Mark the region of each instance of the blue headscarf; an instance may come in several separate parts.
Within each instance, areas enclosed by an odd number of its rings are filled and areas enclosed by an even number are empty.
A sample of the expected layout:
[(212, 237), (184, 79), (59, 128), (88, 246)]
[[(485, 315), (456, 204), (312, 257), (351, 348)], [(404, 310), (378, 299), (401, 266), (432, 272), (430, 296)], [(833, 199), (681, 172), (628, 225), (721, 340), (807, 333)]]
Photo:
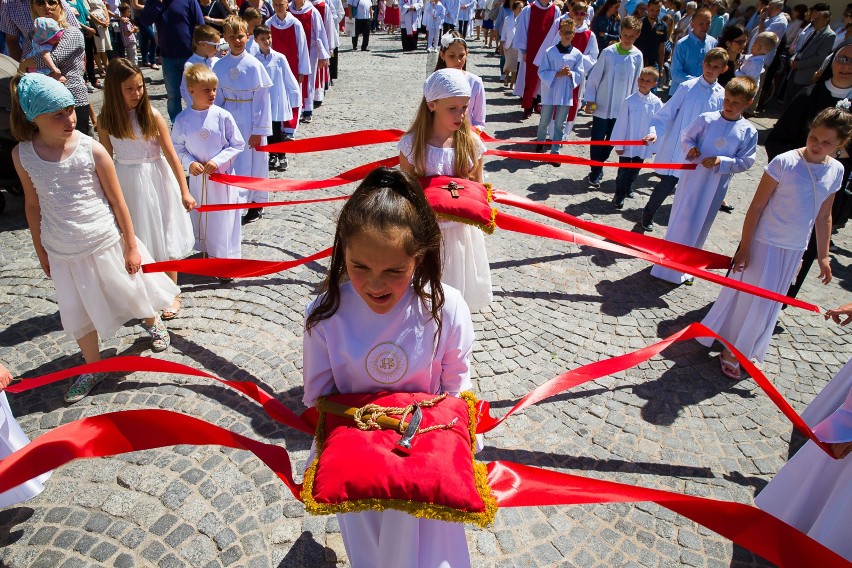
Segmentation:
[(68, 107), (73, 107), (75, 102), (72, 94), (62, 83), (48, 76), (38, 73), (27, 73), (19, 81), (17, 91), (19, 102), (28, 120), (32, 121), (40, 115), (59, 111)]

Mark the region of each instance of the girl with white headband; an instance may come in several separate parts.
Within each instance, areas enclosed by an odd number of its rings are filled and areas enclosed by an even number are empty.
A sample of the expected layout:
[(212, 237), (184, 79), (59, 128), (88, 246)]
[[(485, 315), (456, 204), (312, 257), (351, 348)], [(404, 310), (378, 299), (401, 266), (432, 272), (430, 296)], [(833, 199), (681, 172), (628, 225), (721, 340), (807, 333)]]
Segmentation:
[(468, 47), (463, 37), (458, 32), (452, 31), (443, 35), (440, 40), (439, 57), (436, 64), (435, 71), (448, 68), (461, 70), (471, 89), (470, 100), (468, 110), (469, 124), (478, 129), (484, 129), (486, 122), (486, 103), (484, 85), (482, 79), (477, 75), (466, 71), (466, 62), (468, 54)]
[[(130, 319), (140, 319), (151, 339), (154, 352), (167, 349), (170, 343), (169, 333), (157, 313), (170, 307), (180, 289), (163, 273), (142, 274), (141, 264), (153, 262), (150, 253), (134, 234), (133, 225), (119, 185), (112, 158), (100, 143), (77, 131), (73, 97), (66, 87), (52, 78), (36, 73), (16, 77), (12, 82), (11, 131), (19, 142), (11, 154), (25, 193), (25, 212), (39, 263), (46, 275), (54, 281), (62, 326), (66, 333), (78, 343), (86, 363), (100, 361), (99, 336), (111, 336)], [(75, 402), (85, 397), (104, 377), (103, 373), (85, 373), (77, 378), (65, 396), (66, 402)]]
[[(401, 168), (418, 176), (449, 176), (483, 182), (483, 156), (486, 148), (478, 136), (471, 128), (467, 115), (471, 94), (470, 84), (460, 69), (443, 69), (430, 74), (424, 85), (424, 95), (412, 125), (399, 143)], [(443, 282), (459, 290), (473, 312), (488, 305), (492, 298), (490, 271), (482, 231), (478, 228), (459, 222), (441, 221), (440, 225), (444, 243)]]

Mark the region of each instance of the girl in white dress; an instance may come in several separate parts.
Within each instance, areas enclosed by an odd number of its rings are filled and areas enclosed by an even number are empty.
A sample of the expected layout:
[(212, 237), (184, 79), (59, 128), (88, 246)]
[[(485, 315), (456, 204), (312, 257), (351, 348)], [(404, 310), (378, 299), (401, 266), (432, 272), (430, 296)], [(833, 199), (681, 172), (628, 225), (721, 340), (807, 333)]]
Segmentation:
[(466, 70), (466, 61), (468, 54), (468, 47), (462, 35), (453, 31), (443, 35), (440, 39), (439, 57), (436, 64), (435, 71), (448, 68), (461, 70), (470, 86), (471, 92), (468, 110), (469, 123), (476, 129), (484, 130), (486, 123), (486, 99), (483, 81), (479, 76)]
[[(805, 147), (780, 154), (767, 165), (745, 218), (740, 245), (734, 256), (731, 277), (778, 293), (785, 293), (797, 272), (812, 229), (816, 231), (820, 278), (826, 285), (832, 280), (828, 254), (831, 224), (831, 209), (834, 195), (839, 189), (843, 180), (843, 166), (831, 156), (846, 144), (852, 135), (852, 115), (843, 109), (829, 108), (819, 113), (812, 122)], [(779, 303), (724, 287), (702, 323), (731, 343), (748, 358), (763, 362), (781, 307)], [(735, 380), (741, 379), (740, 366), (732, 354), (725, 348), (719, 356), (723, 374)], [(699, 342), (707, 346), (713, 345), (713, 338), (699, 338)]]
[[(20, 142), (13, 151), (13, 160), (25, 192), (25, 211), (39, 263), (46, 275), (54, 281), (62, 325), (67, 334), (78, 343), (87, 364), (101, 360), (98, 335), (111, 336), (128, 320), (140, 318), (156, 352), (169, 348), (170, 336), (156, 311), (170, 307), (179, 289), (166, 275), (158, 273), (148, 274), (140, 273), (141, 264), (154, 262), (147, 249), (135, 235), (132, 222), (120, 189), (111, 157), (97, 141), (74, 130), (76, 123), (73, 95), (60, 82), (34, 72), (15, 78), (12, 83), (12, 133)], [(105, 375), (87, 373), (79, 376), (65, 396), (65, 401), (74, 402), (84, 397)]]
[[(431, 74), (424, 85), (424, 95), (413, 124), (399, 142), (401, 169), (419, 176), (452, 176), (482, 182), (483, 156), (486, 148), (477, 134), (473, 132), (467, 119), (470, 86), (462, 70), (442, 69)], [(468, 224), (451, 221), (440, 221), (443, 240), (443, 282), (459, 290), (472, 311), (479, 311), (492, 301), (491, 278), (483, 234), (480, 229)]]
[[(474, 339), (470, 312), (459, 292), (441, 282), (441, 237), (437, 220), (416, 180), (404, 172), (379, 167), (364, 180), (341, 211), (334, 240), (334, 254), (319, 297), (308, 307), (304, 340), (304, 405), (313, 407), (319, 397), (335, 393), (371, 393), (385, 391), (458, 394), (471, 388), (469, 357)], [(463, 524), (416, 518), (398, 510), (341, 514), (337, 517), (352, 568), (387, 566), (418, 568), (454, 568), (471, 566)], [(389, 365), (368, 365), (377, 347), (385, 358), (395, 359)]]
[[(157, 262), (184, 258), (192, 252), (194, 244), (193, 228), (188, 212), (197, 205), (189, 191), (182, 166), (173, 146), (167, 126), (161, 114), (151, 106), (142, 73), (134, 63), (124, 58), (115, 58), (109, 64), (104, 89), (104, 100), (97, 127), (100, 141), (109, 154), (114, 154), (118, 180), (137, 235)], [(180, 308), (179, 295), (171, 307), (162, 313), (162, 319), (169, 320), (176, 316)], [(173, 282), (177, 283), (177, 272), (166, 272)]]

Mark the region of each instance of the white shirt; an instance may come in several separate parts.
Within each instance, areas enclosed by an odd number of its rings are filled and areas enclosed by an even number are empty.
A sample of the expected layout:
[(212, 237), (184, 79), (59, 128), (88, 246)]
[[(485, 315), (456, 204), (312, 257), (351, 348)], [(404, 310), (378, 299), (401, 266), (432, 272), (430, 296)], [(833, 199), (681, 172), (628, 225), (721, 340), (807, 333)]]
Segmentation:
[[(621, 106), (610, 139), (615, 140), (639, 140), (645, 137), (648, 133), (653, 116), (662, 108), (663, 104), (660, 98), (651, 92), (646, 96), (638, 91), (629, 96)], [(613, 150), (623, 150), (621, 157), (640, 157), (644, 160), (654, 152), (653, 145), (643, 145), (641, 146), (614, 146)]]
[(289, 65), (286, 56), (270, 48), (269, 54), (264, 55), (260, 50), (256, 56), (266, 70), (272, 82), (270, 90), (271, 119), (276, 122), (291, 120), (293, 109), (300, 107), (301, 93), (301, 88)]
[(585, 99), (596, 104), (593, 115), (598, 118), (615, 119), (622, 104), (626, 98), (637, 91), (637, 83), (643, 64), (643, 57), (641, 51), (634, 46), (627, 55), (620, 55), (617, 50), (616, 43), (604, 49), (601, 53), (599, 58), (592, 68), (586, 83)]
[(759, 219), (754, 239), (781, 248), (799, 250), (806, 249), (812, 228), (823, 202), (840, 189), (844, 175), (843, 166), (836, 160), (830, 157), (825, 164), (812, 164), (805, 161), (799, 150), (792, 150), (776, 156), (763, 170), (778, 183)]
[[(436, 337), (437, 325), (411, 287), (387, 314), (377, 314), (370, 309), (348, 282), (340, 285), (340, 303), (337, 311), (330, 317), (317, 323), (310, 332), (305, 331), (303, 338), (303, 355), (304, 405), (314, 407), (318, 397), (334, 393), (370, 393), (384, 391), (439, 393), (445, 392), (455, 395), (472, 387), (468, 362), (474, 338), (473, 328), (469, 309), (457, 289), (444, 285), (445, 302), (441, 311), (442, 323), (440, 336)], [(309, 314), (316, 304), (316, 300), (306, 309)]]
[(486, 104), (485, 91), (482, 79), (477, 75), (464, 70), (465, 76), (471, 87), (471, 95), (468, 110), (469, 121), (472, 126), (480, 128), (484, 128), (486, 123)]

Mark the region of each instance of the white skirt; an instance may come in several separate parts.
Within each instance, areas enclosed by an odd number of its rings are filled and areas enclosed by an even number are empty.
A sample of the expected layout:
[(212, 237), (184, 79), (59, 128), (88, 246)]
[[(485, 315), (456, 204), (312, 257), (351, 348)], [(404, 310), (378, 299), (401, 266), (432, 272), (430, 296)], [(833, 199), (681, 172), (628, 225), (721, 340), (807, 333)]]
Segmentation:
[(439, 221), (443, 242), (443, 257), (442, 282), (455, 288), (461, 292), (471, 311), (475, 312), (489, 305), (492, 300), (492, 288), (490, 271), (484, 237), (482, 230), (469, 224), (451, 221)]
[[(780, 303), (723, 287), (710, 311), (702, 321), (704, 325), (726, 339), (747, 357), (762, 362), (764, 358), (781, 309)], [(731, 278), (782, 294), (786, 293), (799, 269), (804, 251), (781, 248), (754, 240), (751, 247), (749, 265), (744, 271), (730, 274)], [(713, 337), (698, 338), (699, 343), (709, 347), (714, 343)]]
[(146, 246), (154, 260), (158, 262), (184, 258), (192, 252), (195, 239), (190, 218), (182, 203), (179, 185), (166, 159), (162, 156), (153, 162), (130, 164), (117, 161), (116, 171), (123, 195), (132, 219), (135, 234)]
[[(180, 290), (165, 273), (144, 273), (128, 274), (125, 268), (123, 240), (79, 259), (67, 261), (49, 256), (50, 270), (56, 291), (63, 328), (72, 339), (76, 340), (95, 330), (102, 337), (110, 337), (129, 320), (154, 317), (158, 311), (169, 308)], [(153, 259), (144, 245), (137, 237), (137, 245), (143, 264), (152, 263)]]
[(363, 512), (336, 515), (352, 568), (373, 568), (379, 566), (417, 568), (466, 568), (470, 566), (470, 561), (464, 525), (460, 523), (453, 523), (429, 519), (420, 519), (396, 510), (388, 510), (380, 512)]
[[(4, 458), (27, 445), (30, 441), (12, 415), (5, 392), (0, 392), (0, 459)], [(30, 499), (42, 492), (44, 488), (43, 483), (50, 477), (50, 471), (4, 492), (0, 493), (0, 508), (6, 508)]]
[[(757, 497), (754, 503), (760, 508), (803, 532), (848, 560), (852, 562), (852, 533), (850, 529), (850, 517), (852, 513), (852, 457), (837, 461), (829, 456), (809, 440), (778, 473)], [(848, 362), (819, 394), (802, 415), (810, 427), (815, 426), (843, 404), (852, 384), (852, 366)]]

